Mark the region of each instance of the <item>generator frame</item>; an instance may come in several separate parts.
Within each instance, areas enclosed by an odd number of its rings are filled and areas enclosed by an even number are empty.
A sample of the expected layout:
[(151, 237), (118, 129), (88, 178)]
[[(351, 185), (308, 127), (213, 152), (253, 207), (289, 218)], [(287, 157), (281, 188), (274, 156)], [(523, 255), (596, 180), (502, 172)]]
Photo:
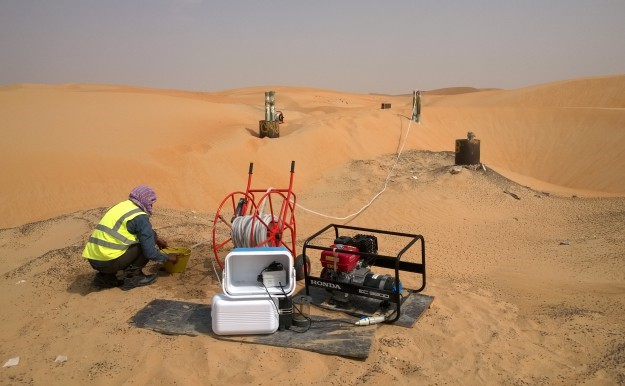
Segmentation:
[[(335, 224), (329, 224), (311, 236), (304, 242), (302, 254), (305, 261), (310, 261), (306, 254), (309, 249), (332, 252), (333, 248), (326, 246), (321, 246), (314, 243), (317, 238), (332, 229), (334, 230), (335, 239), (339, 237), (339, 230), (344, 230), (401, 237), (406, 238), (407, 243), (395, 256), (352, 251), (340, 249), (334, 251), (351, 253), (373, 259), (372, 267), (380, 267), (394, 270), (395, 283), (400, 283), (400, 270), (421, 275), (421, 287), (415, 290), (406, 288), (405, 290), (414, 293), (422, 292), (426, 285), (425, 241), (422, 235)], [(312, 276), (310, 272), (310, 263), (303, 264), (306, 295), (310, 295), (310, 287), (316, 287), (335, 290), (359, 296), (385, 301), (396, 304), (396, 310), (394, 318), (385, 321), (385, 323), (392, 323), (398, 320), (401, 315), (402, 290), (391, 291), (361, 286)], [(414, 262), (400, 261), (404, 254), (418, 242), (420, 242), (421, 250), (420, 262)]]

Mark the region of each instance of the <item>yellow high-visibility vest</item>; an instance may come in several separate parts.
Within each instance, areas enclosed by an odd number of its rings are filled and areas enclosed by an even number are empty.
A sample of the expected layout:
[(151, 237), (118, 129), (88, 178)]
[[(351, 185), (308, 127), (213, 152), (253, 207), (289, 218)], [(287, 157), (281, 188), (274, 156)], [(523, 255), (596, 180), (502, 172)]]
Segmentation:
[(130, 200), (126, 200), (110, 208), (103, 217), (90, 237), (83, 251), (83, 257), (94, 260), (105, 261), (116, 259), (124, 253), (130, 245), (139, 243), (137, 236), (129, 232), (126, 226), (127, 222), (135, 217), (146, 213)]

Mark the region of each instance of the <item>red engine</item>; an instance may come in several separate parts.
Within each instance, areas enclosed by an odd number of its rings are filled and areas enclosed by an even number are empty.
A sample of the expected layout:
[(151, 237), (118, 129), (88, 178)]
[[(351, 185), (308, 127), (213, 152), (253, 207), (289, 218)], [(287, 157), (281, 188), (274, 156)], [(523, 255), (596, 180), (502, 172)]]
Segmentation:
[(339, 272), (349, 272), (353, 270), (358, 262), (360, 257), (358, 254), (343, 252), (338, 252), (337, 249), (341, 249), (356, 252), (358, 252), (358, 248), (350, 245), (333, 244), (329, 247), (334, 251), (323, 251), (321, 255), (321, 265), (325, 268), (332, 269)]
[[(321, 279), (371, 288), (395, 291), (397, 287), (394, 278), (388, 275), (380, 274), (374, 274), (369, 267), (373, 264), (377, 253), (377, 237), (369, 235), (356, 235), (354, 238), (343, 236), (336, 239), (334, 244), (330, 245), (331, 251), (323, 251), (321, 254), (321, 264), (323, 268), (320, 275)], [(329, 290), (333, 295), (333, 299), (342, 302), (348, 301), (349, 296), (347, 293), (334, 290)], [(361, 252), (369, 255), (361, 255), (349, 252)]]

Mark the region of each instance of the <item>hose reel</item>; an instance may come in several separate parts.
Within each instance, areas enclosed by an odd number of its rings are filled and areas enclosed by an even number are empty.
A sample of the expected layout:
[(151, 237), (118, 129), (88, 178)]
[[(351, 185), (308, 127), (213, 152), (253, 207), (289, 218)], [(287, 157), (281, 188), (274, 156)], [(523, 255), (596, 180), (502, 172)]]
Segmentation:
[(296, 227), (294, 211), (296, 198), (292, 190), (295, 162), (291, 161), (289, 188), (277, 188), (255, 189), (251, 188), (253, 169), (253, 162), (249, 167), (247, 189), (243, 192), (239, 191), (228, 194), (222, 201), (215, 215), (214, 223), (212, 231), (212, 246), (215, 258), (220, 268), (224, 268), (220, 255), (225, 256), (230, 249), (237, 247), (285, 247), (295, 256)]

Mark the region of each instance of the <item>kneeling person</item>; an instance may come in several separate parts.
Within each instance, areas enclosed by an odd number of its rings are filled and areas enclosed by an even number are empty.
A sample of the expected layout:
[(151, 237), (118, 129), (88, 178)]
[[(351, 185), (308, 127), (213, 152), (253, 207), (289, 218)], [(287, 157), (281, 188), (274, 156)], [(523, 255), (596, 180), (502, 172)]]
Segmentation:
[[(123, 201), (110, 208), (105, 214), (90, 237), (83, 251), (83, 255), (97, 272), (94, 284), (99, 287), (115, 287), (120, 286), (124, 291), (140, 286), (152, 284), (157, 278), (156, 274), (145, 275), (141, 269), (151, 260), (161, 263), (168, 261), (177, 262), (177, 256), (164, 254), (156, 248), (167, 248), (167, 243), (159, 238), (154, 231), (149, 219), (152, 213), (152, 207), (157, 198), (153, 189), (148, 186), (142, 185), (132, 189), (128, 200)], [(120, 271), (124, 272), (119, 280), (116, 274)]]

